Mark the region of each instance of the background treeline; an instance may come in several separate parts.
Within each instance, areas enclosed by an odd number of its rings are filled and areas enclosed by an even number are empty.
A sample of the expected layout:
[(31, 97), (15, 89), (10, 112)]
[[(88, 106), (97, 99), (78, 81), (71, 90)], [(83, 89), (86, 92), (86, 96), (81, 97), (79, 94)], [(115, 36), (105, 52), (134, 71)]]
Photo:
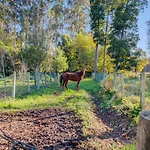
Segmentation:
[[(71, 71), (78, 70), (85, 65), (88, 72), (98, 71), (99, 72), (107, 72), (105, 73), (116, 71), (132, 70), (136, 72), (141, 71), (143, 67), (147, 62), (146, 53), (141, 49), (136, 47), (138, 40), (139, 40), (137, 23), (139, 14), (147, 4), (147, 0), (108, 0), (110, 1), (102, 0), (25, 0), (1, 0), (0, 3), (0, 71), (3, 76), (4, 77), (11, 74), (15, 71), (19, 72), (28, 71), (33, 72), (37, 71), (46, 72), (52, 71), (53, 72), (61, 72), (67, 70)], [(150, 28), (149, 23), (148, 26)]]

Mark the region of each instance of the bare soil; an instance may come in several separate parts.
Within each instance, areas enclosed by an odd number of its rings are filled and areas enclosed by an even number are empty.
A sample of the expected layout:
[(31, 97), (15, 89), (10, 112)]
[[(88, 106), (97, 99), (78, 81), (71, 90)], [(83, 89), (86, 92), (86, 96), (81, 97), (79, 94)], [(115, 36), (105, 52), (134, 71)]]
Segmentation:
[[(39, 150), (51, 150), (56, 149), (54, 150), (60, 149), (64, 150), (65, 149), (78, 149), (79, 141), (81, 137), (81, 123), (79, 119), (75, 116), (74, 112), (61, 109), (46, 109), (44, 110), (33, 110), (27, 111), (8, 114), (6, 113), (0, 114), (0, 128), (9, 136), (16, 140), (14, 141), (19, 141), (33, 145)], [(0, 150), (12, 149), (11, 148), (12, 144), (1, 138), (0, 139)], [(0, 134), (2, 135), (2, 131)]]
[[(135, 127), (131, 127), (128, 118), (122, 114), (119, 114), (111, 109), (102, 111), (95, 109), (95, 116), (100, 127), (99, 129), (94, 128), (89, 130), (89, 135), (83, 138), (82, 132), (82, 128), (81, 121), (78, 119), (73, 111), (66, 110), (59, 108), (55, 109), (31, 110), (22, 112), (12, 113), (0, 113), (0, 129), (5, 132), (8, 136), (18, 141), (23, 142), (27, 144), (33, 145), (37, 150), (79, 150), (77, 149), (86, 150), (94, 150), (92, 149), (101, 150), (106, 150), (117, 149), (121, 148), (125, 144), (130, 143), (131, 140), (134, 139), (136, 130)], [(2, 138), (0, 138), (0, 150), (10, 150), (13, 144)], [(95, 148), (89, 145), (90, 142), (100, 143), (97, 148)], [(0, 135), (2, 135), (2, 132), (0, 132)]]

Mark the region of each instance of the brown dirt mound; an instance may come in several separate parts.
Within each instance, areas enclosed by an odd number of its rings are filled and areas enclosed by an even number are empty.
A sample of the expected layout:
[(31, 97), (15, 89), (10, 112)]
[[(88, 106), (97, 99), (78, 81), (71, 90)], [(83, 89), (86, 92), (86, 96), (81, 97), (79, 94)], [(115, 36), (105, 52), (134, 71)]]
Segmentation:
[[(81, 121), (75, 116), (74, 112), (66, 110), (58, 109), (46, 109), (42, 110), (33, 110), (8, 114), (6, 113), (0, 114), (0, 128), (4, 131), (11, 137), (16, 140), (33, 145), (39, 150), (49, 150), (53, 149), (54, 150), (60, 149), (62, 150), (77, 149), (80, 144), (81, 134)], [(0, 138), (0, 150), (5, 150), (12, 146), (13, 145), (9, 143), (5, 140), (1, 138)], [(1, 136), (1, 131), (0, 134)]]

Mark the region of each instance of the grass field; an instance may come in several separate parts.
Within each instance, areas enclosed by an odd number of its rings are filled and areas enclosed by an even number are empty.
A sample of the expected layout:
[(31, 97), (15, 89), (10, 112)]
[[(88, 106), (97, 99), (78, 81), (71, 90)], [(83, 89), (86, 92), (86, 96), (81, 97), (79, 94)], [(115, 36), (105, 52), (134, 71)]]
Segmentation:
[[(102, 89), (100, 88), (99, 83), (91, 79), (83, 79), (85, 80), (81, 81), (80, 89), (81, 90), (77, 91), (74, 90), (76, 84), (72, 82), (68, 84), (69, 89), (68, 90), (64, 90), (60, 89), (60, 87), (58, 83), (53, 83), (46, 88), (42, 88), (38, 91), (34, 89), (31, 90), (31, 94), (22, 95), (19, 96), (15, 99), (8, 98), (2, 99), (0, 99), (0, 107), (1, 111), (5, 111), (9, 112), (14, 111), (19, 111), (33, 109), (55, 108), (59, 107), (71, 110), (73, 110), (82, 121), (82, 127), (83, 125), (82, 131), (84, 136), (86, 136), (89, 134), (88, 131), (90, 129), (97, 129), (100, 127), (96, 119), (93, 109), (93, 104), (92, 100), (95, 96), (99, 97), (100, 92), (98, 92)], [(95, 147), (100, 147), (99, 143), (91, 142), (90, 140), (89, 144)], [(133, 150), (133, 145), (125, 147), (123, 150), (128, 150), (132, 148)]]

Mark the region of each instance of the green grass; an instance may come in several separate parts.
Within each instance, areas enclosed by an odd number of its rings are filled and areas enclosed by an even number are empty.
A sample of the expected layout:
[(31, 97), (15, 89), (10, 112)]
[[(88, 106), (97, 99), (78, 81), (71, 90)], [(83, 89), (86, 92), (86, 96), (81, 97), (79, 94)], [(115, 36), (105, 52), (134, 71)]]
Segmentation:
[(59, 84), (54, 84), (47, 88), (43, 88), (39, 90), (41, 91), (37, 91), (33, 90), (31, 95), (26, 95), (18, 97), (20, 98), (13, 99), (9, 98), (10, 99), (1, 99), (0, 102), (0, 107), (1, 111), (15, 111), (32, 109), (36, 109), (53, 108), (60, 107), (69, 109), (75, 111), (78, 116), (83, 122), (83, 126), (86, 128), (92, 127), (94, 122), (94, 115), (92, 111), (91, 97), (88, 93), (87, 91), (98, 91), (99, 87), (98, 83), (90, 79), (86, 79), (81, 82), (80, 89), (79, 91), (74, 90), (74, 88), (76, 84), (72, 82), (68, 85), (69, 89), (67, 90), (61, 90), (59, 86)]
[(125, 146), (120, 150), (136, 150), (135, 145), (136, 144), (129, 144)]
[[(99, 123), (98, 123), (93, 110), (93, 105), (91, 99), (92, 99), (91, 95), (99, 97), (100, 92), (99, 94), (100, 88), (99, 83), (90, 79), (85, 79), (81, 81), (81, 82), (79, 91), (76, 91), (75, 88), (76, 83), (72, 82), (69, 82), (68, 88), (70, 89), (66, 90), (64, 90), (60, 89), (60, 87), (58, 83), (54, 83), (50, 85), (46, 88), (42, 88), (38, 91), (34, 89), (31, 89), (31, 94), (21, 95), (14, 99), (9, 98), (5, 99), (0, 99), (0, 107), (1, 111), (8, 111), (6, 112), (19, 111), (33, 109), (55, 108), (59, 107), (66, 109), (73, 110), (80, 119), (81, 119), (83, 128), (82, 127), (83, 135), (84, 136), (88, 136), (89, 134), (88, 130), (91, 129), (98, 129), (100, 128)], [(93, 141), (87, 141), (92, 145), (96, 145), (96, 147), (99, 147), (101, 143), (96, 143)], [(127, 149), (122, 149), (125, 150), (129, 150)], [(111, 92), (109, 96), (112, 94)]]

